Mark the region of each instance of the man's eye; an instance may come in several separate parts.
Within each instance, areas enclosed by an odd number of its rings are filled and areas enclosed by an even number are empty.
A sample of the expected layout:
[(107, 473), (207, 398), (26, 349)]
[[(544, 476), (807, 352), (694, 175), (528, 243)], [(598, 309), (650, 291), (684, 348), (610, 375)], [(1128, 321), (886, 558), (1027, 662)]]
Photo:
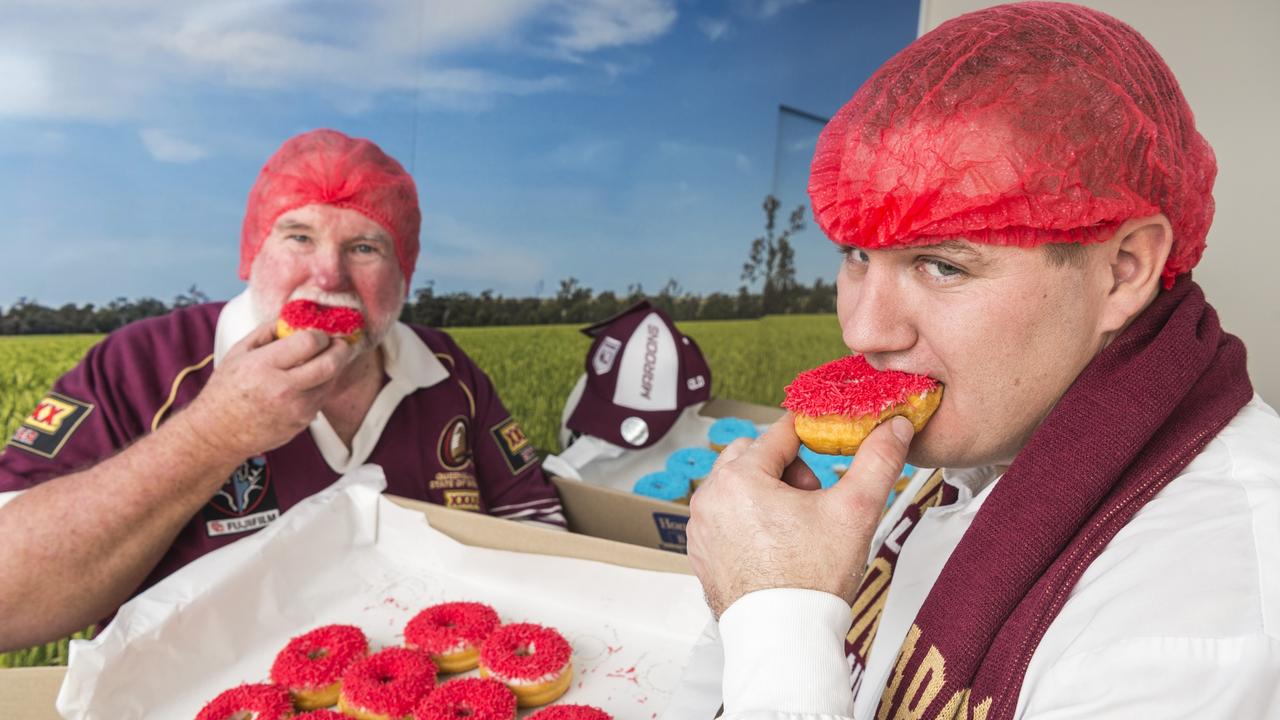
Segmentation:
[(933, 278), (950, 278), (960, 276), (964, 274), (963, 270), (946, 262), (939, 260), (926, 258), (921, 261), (923, 265), (925, 272)]
[(361, 243), (356, 245), (352, 248), (355, 253), (360, 254), (375, 254), (380, 251), (376, 246), (365, 243)]
[(853, 264), (864, 265), (869, 262), (869, 255), (863, 250), (853, 246), (843, 246), (839, 249), (847, 261)]
[(310, 242), (310, 237), (306, 235), (300, 234), (287, 235), (287, 239), (294, 242), (302, 243), (306, 243)]

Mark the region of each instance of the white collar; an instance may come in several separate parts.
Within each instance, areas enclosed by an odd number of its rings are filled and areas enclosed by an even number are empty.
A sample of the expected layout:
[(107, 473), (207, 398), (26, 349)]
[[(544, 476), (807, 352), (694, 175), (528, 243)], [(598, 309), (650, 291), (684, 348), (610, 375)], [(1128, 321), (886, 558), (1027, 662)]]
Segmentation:
[[(322, 413), (318, 413), (310, 426), (312, 436), (326, 461), (334, 471), (343, 474), (363, 465), (376, 445), (391, 415), (402, 399), (418, 389), (432, 386), (448, 378), (449, 370), (413, 330), (403, 323), (396, 322), (381, 343), (385, 371), (390, 380), (380, 391), (353, 439), (351, 448), (347, 448)], [(216, 367), (232, 346), (248, 335), (257, 325), (253, 314), (250, 295), (247, 290), (228, 302), (219, 315), (215, 331), (214, 362)]]
[(994, 484), (1002, 475), (997, 466), (984, 466), (972, 468), (943, 468), (943, 481), (958, 489), (957, 502), (964, 503), (972, 499), (985, 496)]

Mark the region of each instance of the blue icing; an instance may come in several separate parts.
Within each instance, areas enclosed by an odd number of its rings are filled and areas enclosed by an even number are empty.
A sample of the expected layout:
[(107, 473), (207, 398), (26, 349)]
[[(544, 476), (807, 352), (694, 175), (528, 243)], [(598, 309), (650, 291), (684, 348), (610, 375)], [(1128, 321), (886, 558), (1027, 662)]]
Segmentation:
[(754, 424), (746, 419), (733, 417), (726, 417), (717, 420), (712, 424), (708, 432), (708, 439), (711, 444), (719, 446), (726, 446), (738, 438), (756, 439), (759, 435), (758, 430)]
[(666, 470), (643, 475), (635, 484), (633, 491), (637, 494), (661, 500), (672, 501), (684, 499), (689, 493), (689, 478)]
[(835, 484), (840, 480), (841, 476), (832, 466), (826, 466), (819, 469), (815, 468), (814, 473), (823, 489), (829, 488)]
[(718, 456), (717, 452), (704, 448), (685, 448), (673, 452), (667, 460), (666, 467), (669, 472), (681, 475), (689, 479), (702, 479), (709, 475)]

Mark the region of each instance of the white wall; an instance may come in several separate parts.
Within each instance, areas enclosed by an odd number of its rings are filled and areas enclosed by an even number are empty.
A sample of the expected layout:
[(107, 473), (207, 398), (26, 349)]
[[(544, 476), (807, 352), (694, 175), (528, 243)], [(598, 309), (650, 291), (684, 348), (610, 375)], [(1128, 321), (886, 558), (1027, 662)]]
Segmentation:
[[(1219, 170), (1214, 192), (1217, 208), (1204, 257), (1193, 272), (1228, 332), (1243, 338), (1249, 353), (1249, 370), (1255, 389), (1273, 406), (1280, 407), (1280, 2), (1275, 0), (1082, 0), (1079, 4), (1099, 9), (1133, 26), (1150, 41), (1173, 70), (1196, 117), (1197, 127), (1215, 149)], [(959, 14), (1002, 3), (978, 0), (921, 0), (920, 28), (924, 32)]]

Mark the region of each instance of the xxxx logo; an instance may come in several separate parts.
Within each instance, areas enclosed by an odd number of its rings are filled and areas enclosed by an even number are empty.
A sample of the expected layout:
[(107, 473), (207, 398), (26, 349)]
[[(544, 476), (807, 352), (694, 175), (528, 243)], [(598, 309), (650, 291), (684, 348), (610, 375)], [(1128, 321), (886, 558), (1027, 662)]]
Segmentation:
[(47, 396), (37, 405), (25, 422), (29, 426), (46, 433), (53, 434), (57, 433), (63, 423), (75, 411), (75, 406)]
[(8, 444), (47, 458), (55, 457), (87, 416), (95, 407), (91, 404), (76, 400), (60, 393), (50, 392), (35, 407), (30, 414), (24, 417)]

